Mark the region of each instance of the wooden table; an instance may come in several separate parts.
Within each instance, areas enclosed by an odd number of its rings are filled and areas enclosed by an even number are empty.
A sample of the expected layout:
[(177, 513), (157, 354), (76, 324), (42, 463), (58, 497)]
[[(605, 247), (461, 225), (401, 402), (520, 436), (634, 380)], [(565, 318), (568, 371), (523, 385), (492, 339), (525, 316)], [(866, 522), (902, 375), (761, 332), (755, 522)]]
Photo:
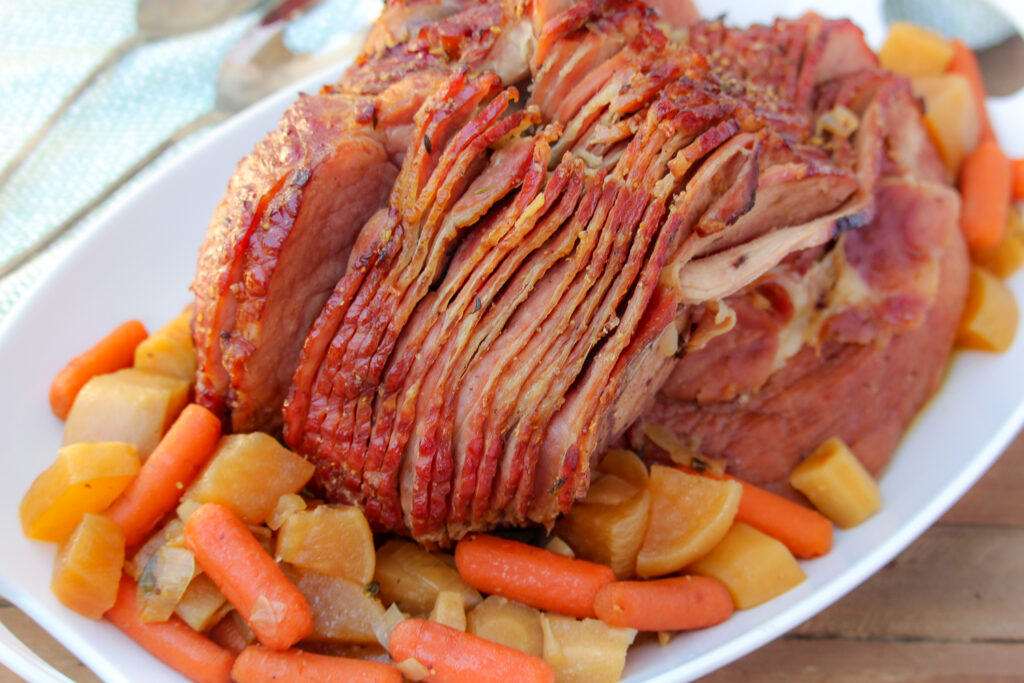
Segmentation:
[[(731, 683), (737, 681), (970, 681), (1024, 681), (1024, 433), (1017, 438), (983, 479), (938, 523), (884, 569), (831, 608), (768, 646), (703, 679), (701, 683)], [(74, 680), (82, 683), (99, 681), (85, 666), (8, 602), (0, 602), (0, 619), (30, 647)], [(19, 680), (0, 666), (0, 682)]]

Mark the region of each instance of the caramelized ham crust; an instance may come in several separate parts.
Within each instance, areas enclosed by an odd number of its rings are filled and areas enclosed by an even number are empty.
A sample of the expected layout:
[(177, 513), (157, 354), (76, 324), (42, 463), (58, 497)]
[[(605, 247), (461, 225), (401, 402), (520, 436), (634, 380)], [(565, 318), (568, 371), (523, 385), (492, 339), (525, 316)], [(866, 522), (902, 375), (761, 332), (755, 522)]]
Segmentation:
[[(697, 20), (689, 4), (604, 0), (532, 2), (411, 0), (387, 4), (358, 63), (335, 85), (300, 100), (240, 166), (209, 229), (196, 277), (200, 401), (229, 418), (235, 430), (283, 428), (285, 441), (317, 465), (316, 484), (327, 498), (361, 505), (376, 529), (404, 532), (423, 542), (445, 544), (473, 530), (532, 523), (549, 525), (589, 488), (590, 467), (638, 418), (663, 420), (760, 482), (776, 482), (811, 441), (839, 432), (873, 465), (881, 464), (941, 373), (964, 292), (964, 249), (955, 230), (956, 194), (947, 188), (906, 83), (880, 70), (855, 26), (814, 16), (741, 30)], [(845, 411), (851, 401), (870, 400), (877, 411)], [(772, 448), (771, 437), (795, 433), (786, 449)]]

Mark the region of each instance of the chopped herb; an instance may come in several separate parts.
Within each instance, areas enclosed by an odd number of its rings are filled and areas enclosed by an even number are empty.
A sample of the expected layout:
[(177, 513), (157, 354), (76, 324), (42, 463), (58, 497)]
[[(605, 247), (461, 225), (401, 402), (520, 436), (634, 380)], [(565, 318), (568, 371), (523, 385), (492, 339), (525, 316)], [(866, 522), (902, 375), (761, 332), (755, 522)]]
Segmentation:
[(425, 134), (423, 138), (423, 142), (425, 150), (428, 154), (432, 153), (432, 147), (431, 142), (429, 136)]
[(372, 126), (375, 130), (378, 126), (379, 121), (378, 118), (378, 113), (376, 109), (377, 108), (374, 108), (372, 116)]
[(559, 477), (554, 483), (552, 487), (548, 491), (549, 494), (554, 495), (558, 493), (560, 489), (564, 486), (567, 480), (565, 477)]
[(474, 295), (474, 307), (472, 312), (475, 313), (481, 309), (482, 305), (481, 301), (478, 295)]
[(692, 458), (690, 465), (698, 474), (702, 474), (708, 471), (709, 468), (709, 464), (703, 460), (699, 458)]
[(370, 596), (377, 597), (379, 593), (380, 587), (379, 582), (373, 581), (366, 586), (365, 590)]

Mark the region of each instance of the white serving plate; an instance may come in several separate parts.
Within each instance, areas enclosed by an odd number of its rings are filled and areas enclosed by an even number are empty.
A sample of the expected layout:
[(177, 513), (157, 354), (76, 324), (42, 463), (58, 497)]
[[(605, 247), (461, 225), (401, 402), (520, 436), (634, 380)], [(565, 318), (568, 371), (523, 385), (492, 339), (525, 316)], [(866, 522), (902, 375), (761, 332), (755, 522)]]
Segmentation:
[[(105, 680), (114, 683), (181, 683), (182, 677), (146, 653), (108, 623), (88, 620), (61, 606), (48, 589), (54, 546), (24, 538), (17, 517), (17, 504), (34, 477), (51, 463), (60, 444), (62, 425), (49, 411), (47, 396), (50, 379), (65, 362), (126, 318), (139, 317), (152, 329), (170, 319), (187, 302), (196, 253), (209, 218), (237, 161), (271, 128), (299, 90), (311, 91), (337, 74), (338, 69), (315, 76), (256, 105), (225, 125), (204, 143), (104, 211), (103, 219), (79, 238), (63, 260), (20, 303), (0, 327), (0, 428), (5, 441), (0, 457), (5, 472), (0, 483), (0, 536), (8, 544), (0, 558), (0, 593), (23, 610)], [(1024, 340), (1020, 334), (1011, 350), (999, 355), (960, 353), (955, 357), (944, 386), (913, 425), (880, 483), (885, 504), (880, 513), (853, 531), (836, 531), (833, 550), (825, 557), (802, 563), (809, 579), (781, 597), (752, 610), (740, 612), (717, 627), (677, 637), (665, 648), (652, 645), (633, 649), (625, 673), (629, 682), (691, 680), (737, 659), (808, 619), (853, 589), (906, 547), (972, 486), (1016, 434), (1024, 419)], [(826, 15), (854, 17), (877, 46), (884, 29), (879, 6), (868, 2), (776, 2), (763, 0), (730, 8), (731, 21), (766, 20), (775, 15), (792, 16), (816, 7)], [(1009, 154), (1024, 157), (1024, 139), (1012, 125), (1024, 118), (1024, 94), (991, 103), (993, 121)], [(40, 659), (0, 630), (0, 661), (34, 682), (67, 680), (46, 671)], [(1008, 15), (1024, 28), (1024, 11), (1011, 0), (998, 1)], [(726, 9), (726, 2), (704, 0), (700, 5), (708, 17)], [(1009, 280), (1019, 301), (1024, 301), (1024, 274)]]

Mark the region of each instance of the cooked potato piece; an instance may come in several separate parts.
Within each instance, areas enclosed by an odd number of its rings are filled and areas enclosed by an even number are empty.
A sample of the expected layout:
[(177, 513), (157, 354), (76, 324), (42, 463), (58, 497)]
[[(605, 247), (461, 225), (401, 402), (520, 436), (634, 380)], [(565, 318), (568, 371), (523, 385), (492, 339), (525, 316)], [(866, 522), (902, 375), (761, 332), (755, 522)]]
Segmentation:
[(541, 657), (543, 653), (543, 637), (539, 610), (500, 596), (491, 595), (481, 602), (467, 615), (467, 632), (489, 640), (516, 649), (533, 656)]
[(959, 74), (940, 74), (916, 77), (912, 81), (913, 93), (923, 99), (925, 106), (925, 123), (951, 176), (955, 177), (966, 156), (974, 149), (980, 138), (980, 121), (972, 90), (966, 78)]
[(876, 512), (882, 506), (877, 484), (859, 460), (840, 439), (833, 437), (822, 444), (807, 458), (796, 466), (789, 477), (791, 485), (806, 496), (816, 508), (840, 527), (846, 529), (858, 525)]
[(196, 631), (203, 632), (210, 628), (221, 620), (232, 608), (214, 582), (204, 573), (194, 576), (180, 600), (173, 611)]
[(322, 505), (310, 511), (299, 511), (292, 514), (286, 519), (277, 535), (276, 556), (278, 560), (333, 576), (347, 579), (361, 585), (367, 585), (374, 576), (375, 554), (372, 535), (368, 522), (360, 509), (352, 506), (334, 505)]
[(100, 375), (89, 380), (78, 394), (70, 411), (64, 429), (63, 444), (104, 441), (114, 441), (134, 444), (141, 459), (145, 460), (186, 404), (189, 390), (189, 383), (182, 379), (131, 368), (127, 368), (110, 374)]
[(287, 493), (280, 497), (274, 509), (267, 519), (266, 524), (270, 529), (276, 531), (281, 528), (289, 516), (298, 511), (304, 511), (307, 507), (306, 501), (300, 495), (293, 493)]
[(543, 640), (543, 658), (554, 668), (557, 683), (613, 683), (620, 680), (625, 663), (626, 651), (636, 636), (637, 630), (613, 628), (596, 619), (577, 620), (571, 617), (552, 614), (541, 614)]
[(940, 74), (945, 71), (953, 57), (952, 47), (941, 35), (917, 25), (905, 22), (893, 22), (890, 26), (889, 34), (879, 53), (879, 59), (883, 67), (901, 75), (910, 77), (926, 75)]
[(752, 608), (780, 595), (804, 581), (806, 576), (789, 550), (779, 541), (743, 523), (735, 523), (719, 544), (689, 568), (692, 573), (712, 577), (722, 582), (729, 591), (737, 608), (742, 609)]
[(286, 564), (281, 567), (307, 599), (313, 612), (314, 620), (314, 630), (308, 640), (319, 642), (339, 642), (369, 644), (377, 644), (375, 627), (384, 617), (385, 610), (380, 601), (364, 586), (342, 578), (330, 576), (311, 570)]
[(649, 521), (637, 559), (636, 573), (643, 578), (663, 575), (677, 571), (703, 556), (721, 540), (734, 520), (742, 493), (742, 486), (734, 481), (722, 481), (687, 473), (674, 468), (656, 465), (651, 468), (649, 489), (651, 497)]
[(303, 458), (280, 445), (274, 438), (262, 433), (228, 435), (222, 438), (213, 456), (183, 496), (183, 500), (201, 503), (218, 502), (232, 509), (245, 522), (251, 525), (262, 524), (274, 509), (280, 497), (287, 493), (297, 493), (312, 477), (315, 467)]
[(967, 298), (957, 334), (956, 344), (959, 348), (1000, 352), (1007, 350), (1013, 341), (1018, 323), (1019, 315), (1018, 307), (1013, 294), (1002, 281), (978, 266), (972, 266), (971, 271)]
[(438, 594), (433, 608), (429, 616), (431, 620), (461, 631), (466, 631), (467, 619), (462, 594), (456, 591), (442, 590)]
[(196, 353), (191, 334), (191, 307), (139, 344), (135, 349), (134, 366), (139, 369), (180, 378), (190, 383), (194, 382), (196, 370)]
[(58, 542), (72, 532), (86, 513), (99, 513), (108, 507), (127, 486), (140, 469), (140, 462), (134, 445), (126, 443), (98, 442), (69, 445), (61, 448), (54, 463), (37, 477), (21, 501), (19, 515), (25, 536), (39, 540)]
[(125, 542), (123, 533), (118, 525), (102, 515), (86, 514), (73, 532), (59, 547), (54, 564), (50, 588), (63, 604), (82, 615), (98, 620), (115, 604), (124, 558)]
[(441, 555), (428, 552), (414, 543), (400, 539), (391, 539), (378, 549), (374, 579), (379, 586), (381, 600), (386, 604), (395, 603), (402, 611), (418, 615), (427, 615), (431, 610), (440, 591), (448, 590), (460, 593), (463, 597), (465, 608), (471, 608), (481, 601), (481, 595), (460, 577), (457, 571), (442, 559)]
[(972, 251), (971, 258), (973, 262), (997, 276), (1004, 279), (1016, 272), (1024, 263), (1024, 220), (1021, 215), (1020, 209), (1016, 206), (1011, 206), (1008, 216), (1006, 229), (1000, 242), (991, 248)]

